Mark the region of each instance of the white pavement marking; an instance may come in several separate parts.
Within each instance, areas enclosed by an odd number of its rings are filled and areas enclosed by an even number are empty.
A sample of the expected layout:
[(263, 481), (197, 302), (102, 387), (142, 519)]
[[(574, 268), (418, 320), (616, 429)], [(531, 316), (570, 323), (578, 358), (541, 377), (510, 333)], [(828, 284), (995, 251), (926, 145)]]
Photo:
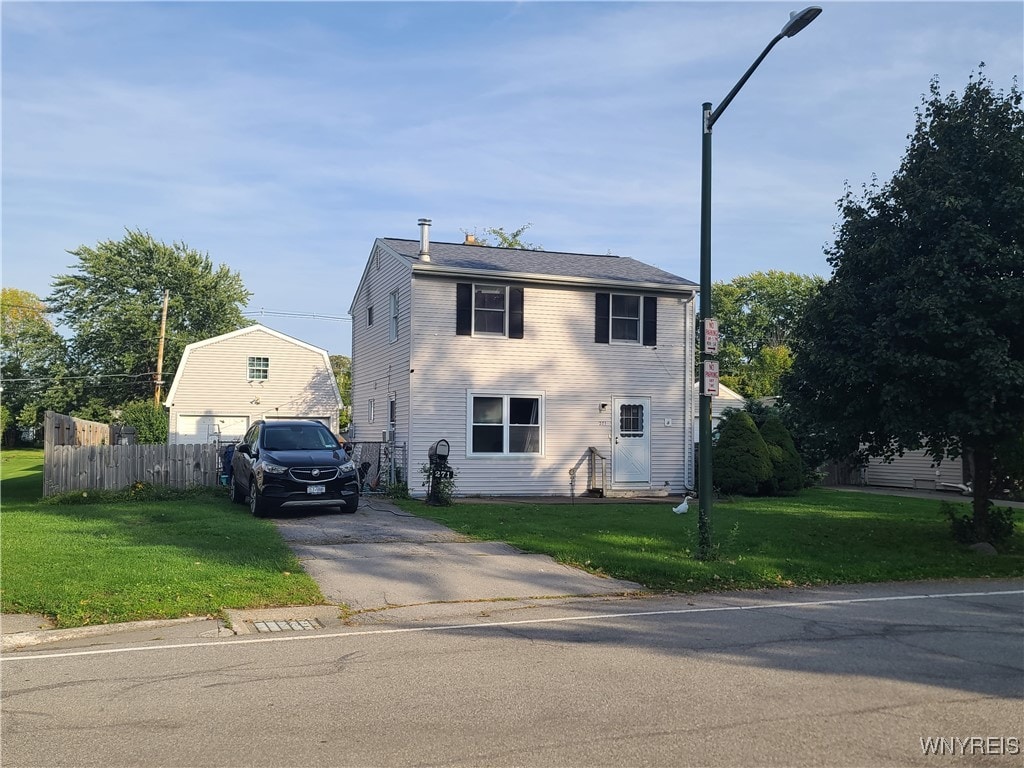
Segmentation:
[(1024, 595), (1024, 590), (1005, 590), (999, 591), (898, 595), (889, 596), (767, 603), (748, 605), (597, 614), (586, 616), (569, 616), (466, 624), (362, 630), (325, 634), (182, 643), (153, 646), (138, 646), (118, 648), (44, 653), (7, 654), (0, 658), (0, 665), (9, 663), (85, 656), (149, 652), (190, 648), (222, 648), (231, 646), (267, 643), (292, 642), (396, 634), (455, 631), (470, 629), (482, 629), (529, 625), (582, 622), (625, 618), (721, 612), (813, 607), (901, 601), (909, 600)]

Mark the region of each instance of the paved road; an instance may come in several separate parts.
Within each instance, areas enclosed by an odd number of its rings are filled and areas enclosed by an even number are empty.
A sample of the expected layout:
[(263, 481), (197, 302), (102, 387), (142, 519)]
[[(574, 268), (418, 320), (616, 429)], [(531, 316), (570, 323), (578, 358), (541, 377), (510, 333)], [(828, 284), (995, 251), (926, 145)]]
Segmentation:
[[(896, 585), (637, 599), (574, 599), (523, 606), (495, 603), (440, 628), (416, 619), (319, 633), (183, 640), (165, 633), (123, 644), (115, 635), (75, 649), (51, 645), (3, 657), (3, 766), (279, 766), (312, 765), (632, 766), (739, 765), (907, 766), (979, 763), (1020, 766), (1024, 721), (1024, 584), (1020, 580)], [(924, 756), (920, 739), (941, 738), (958, 756)]]

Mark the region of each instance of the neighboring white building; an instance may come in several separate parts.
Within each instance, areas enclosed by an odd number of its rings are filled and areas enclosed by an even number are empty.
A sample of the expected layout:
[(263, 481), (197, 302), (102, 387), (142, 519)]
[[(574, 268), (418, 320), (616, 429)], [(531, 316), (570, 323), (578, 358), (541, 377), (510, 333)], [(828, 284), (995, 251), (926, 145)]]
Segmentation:
[(578, 468), (575, 493), (596, 486), (607, 495), (679, 492), (692, 487), (695, 399), (692, 388), (696, 284), (630, 258), (428, 242), (429, 222), (422, 222), (420, 240), (377, 238), (350, 308), (353, 320), (351, 438), (355, 443), (389, 437), (408, 446), (411, 492), (421, 494), (419, 467), (427, 461), (428, 448), (441, 437), (449, 441), (458, 495), (568, 495), (571, 469)]
[[(746, 398), (719, 382), (719, 396), (712, 397), (711, 404), (712, 430), (717, 429), (725, 412), (729, 410), (742, 410), (746, 404)], [(695, 443), (699, 441), (699, 414), (695, 414), (693, 424), (693, 434)], [(695, 398), (699, 397), (700, 382), (693, 382), (693, 393)]]
[(262, 325), (256, 325), (191, 344), (185, 348), (164, 404), (169, 410), (169, 445), (241, 440), (252, 421), (263, 418), (316, 418), (338, 433), (341, 399), (327, 352)]
[(963, 461), (959, 458), (953, 459), (947, 458), (939, 464), (922, 449), (905, 452), (888, 463), (877, 457), (871, 458), (866, 466), (862, 469), (858, 484), (864, 485), (946, 491), (955, 490), (965, 482)]

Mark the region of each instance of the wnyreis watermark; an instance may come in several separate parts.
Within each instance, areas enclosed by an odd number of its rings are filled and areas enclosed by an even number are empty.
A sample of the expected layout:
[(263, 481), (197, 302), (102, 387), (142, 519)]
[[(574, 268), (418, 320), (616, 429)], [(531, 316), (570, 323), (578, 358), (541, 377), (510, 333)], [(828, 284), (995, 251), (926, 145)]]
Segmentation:
[(1021, 739), (1017, 737), (970, 736), (968, 737), (921, 737), (920, 742), (923, 755), (947, 756), (1010, 755), (1021, 755)]

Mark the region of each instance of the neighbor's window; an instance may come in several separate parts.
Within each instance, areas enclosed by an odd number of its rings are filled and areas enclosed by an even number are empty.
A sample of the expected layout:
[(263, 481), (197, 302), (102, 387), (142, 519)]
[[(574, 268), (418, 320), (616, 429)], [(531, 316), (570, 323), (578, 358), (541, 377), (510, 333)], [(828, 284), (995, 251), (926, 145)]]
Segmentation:
[(366, 324), (368, 327), (373, 326), (374, 316), (374, 309), (372, 305), (367, 307), (366, 316)]
[(269, 357), (250, 356), (247, 363), (248, 375), (248, 380), (252, 381), (254, 380), (261, 381), (268, 380), (269, 376)]
[(372, 423), (374, 421), (375, 411), (375, 406), (374, 399), (369, 399), (367, 405), (367, 421)]
[(390, 294), (390, 341), (396, 341), (398, 337), (399, 309), (399, 293), (396, 291)]
[(472, 454), (540, 454), (541, 448), (542, 396), (501, 395), (476, 395), (470, 394), (470, 416), (471, 424), (470, 445)]

